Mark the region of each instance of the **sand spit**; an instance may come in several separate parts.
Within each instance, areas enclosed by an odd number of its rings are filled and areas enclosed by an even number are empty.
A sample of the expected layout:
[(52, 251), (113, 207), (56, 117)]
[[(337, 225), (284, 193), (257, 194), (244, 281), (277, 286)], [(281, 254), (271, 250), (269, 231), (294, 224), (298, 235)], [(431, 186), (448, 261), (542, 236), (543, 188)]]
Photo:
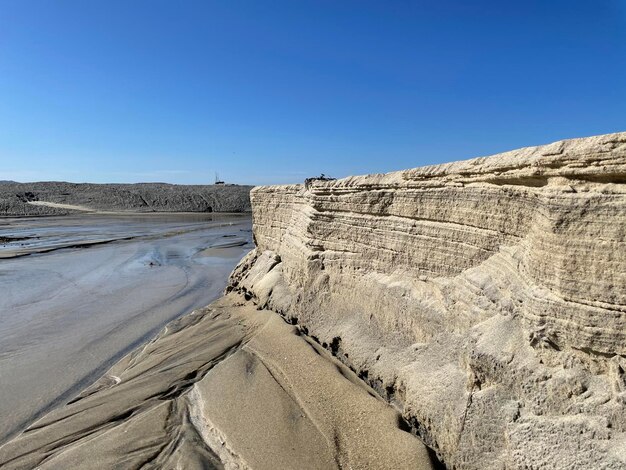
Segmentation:
[(33, 254), (41, 254), (63, 249), (74, 248), (82, 248), (106, 244), (110, 243), (126, 241), (135, 239), (136, 237), (131, 236), (127, 237), (123, 237), (103, 239), (95, 239), (84, 241), (61, 243), (54, 244), (53, 246), (31, 247), (18, 247), (11, 249), (6, 249), (0, 250), (0, 259), (5, 259), (16, 258)]
[(400, 429), (398, 414), (362, 383), (352, 372), (275, 313), (258, 309), (238, 295), (230, 294), (209, 306), (172, 322), (153, 340), (120, 361), (103, 377), (68, 404), (52, 412), (0, 448), (0, 466), (7, 469), (42, 468), (237, 468), (271, 469), (394, 468), (432, 468), (427, 450), (416, 437)]
[(52, 202), (40, 201), (26, 201), (26, 203), (36, 206), (43, 206), (58, 209), (65, 209), (70, 211), (85, 212), (92, 212), (96, 210), (83, 206), (77, 205), (56, 203)]

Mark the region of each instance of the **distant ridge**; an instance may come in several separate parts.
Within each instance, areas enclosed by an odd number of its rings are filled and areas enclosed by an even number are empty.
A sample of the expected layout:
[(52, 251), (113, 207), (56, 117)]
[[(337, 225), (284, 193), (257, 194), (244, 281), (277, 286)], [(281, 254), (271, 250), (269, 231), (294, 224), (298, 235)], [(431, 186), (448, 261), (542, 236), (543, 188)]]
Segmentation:
[(62, 215), (74, 212), (69, 206), (78, 206), (92, 211), (139, 212), (246, 212), (251, 211), (249, 193), (253, 186), (228, 185), (179, 185), (164, 183), (108, 184), (56, 182), (19, 183), (12, 181), (0, 181), (0, 216), (33, 216)]

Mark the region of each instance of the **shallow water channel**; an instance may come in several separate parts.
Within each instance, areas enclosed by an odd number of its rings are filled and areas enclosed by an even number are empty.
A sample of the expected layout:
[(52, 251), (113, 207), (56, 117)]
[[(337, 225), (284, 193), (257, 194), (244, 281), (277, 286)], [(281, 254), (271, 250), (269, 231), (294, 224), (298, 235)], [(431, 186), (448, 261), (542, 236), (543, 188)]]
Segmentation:
[(252, 248), (250, 215), (184, 214), (106, 215), (82, 214), (77, 216), (18, 219), (0, 219), (0, 444), (52, 408), (67, 401), (108, 369), (113, 363), (131, 350), (152, 337), (170, 320), (208, 304), (221, 294), (231, 271), (244, 254)]

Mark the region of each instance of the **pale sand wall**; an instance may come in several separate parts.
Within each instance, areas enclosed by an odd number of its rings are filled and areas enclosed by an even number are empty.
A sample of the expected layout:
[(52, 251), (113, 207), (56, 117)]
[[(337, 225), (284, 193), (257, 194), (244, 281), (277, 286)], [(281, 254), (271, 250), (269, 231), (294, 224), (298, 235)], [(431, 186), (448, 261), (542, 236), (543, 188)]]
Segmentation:
[(243, 291), (257, 303), (294, 318), (387, 397), (403, 407), (403, 412), (450, 466), (466, 468), (509, 468), (550, 466), (554, 468), (623, 468), (626, 463), (626, 358), (626, 132), (527, 148), (494, 156), (385, 174), (354, 177), (328, 182), (315, 182), (308, 189), (301, 185), (258, 187), (251, 192), (256, 249), (232, 276), (233, 288)]
[[(426, 448), (399, 427), (398, 416), (344, 367), (324, 356), (324, 351), (301, 333), (324, 346), (395, 406), (451, 468), (622, 468), (626, 467), (625, 285), (626, 134), (615, 134), (527, 149), (498, 156), (389, 174), (349, 178), (333, 182), (258, 188), (252, 194), (256, 248), (231, 275), (229, 295), (211, 307), (170, 324), (160, 336), (120, 362), (77, 399), (49, 414), (0, 449), (0, 464), (7, 468), (112, 468), (142, 466), (195, 468), (199, 466), (237, 468), (429, 468)], [(299, 326), (291, 328), (260, 307), (273, 309)]]

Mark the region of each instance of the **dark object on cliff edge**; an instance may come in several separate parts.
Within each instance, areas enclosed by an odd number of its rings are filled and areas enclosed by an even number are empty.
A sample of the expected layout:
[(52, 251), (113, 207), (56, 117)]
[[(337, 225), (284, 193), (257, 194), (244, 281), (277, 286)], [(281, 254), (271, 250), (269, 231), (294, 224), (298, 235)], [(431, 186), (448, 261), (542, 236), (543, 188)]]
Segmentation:
[(315, 181), (332, 181), (337, 179), (326, 175), (322, 173), (319, 177), (314, 177), (306, 178), (305, 181), (305, 189), (309, 189), (312, 182)]

